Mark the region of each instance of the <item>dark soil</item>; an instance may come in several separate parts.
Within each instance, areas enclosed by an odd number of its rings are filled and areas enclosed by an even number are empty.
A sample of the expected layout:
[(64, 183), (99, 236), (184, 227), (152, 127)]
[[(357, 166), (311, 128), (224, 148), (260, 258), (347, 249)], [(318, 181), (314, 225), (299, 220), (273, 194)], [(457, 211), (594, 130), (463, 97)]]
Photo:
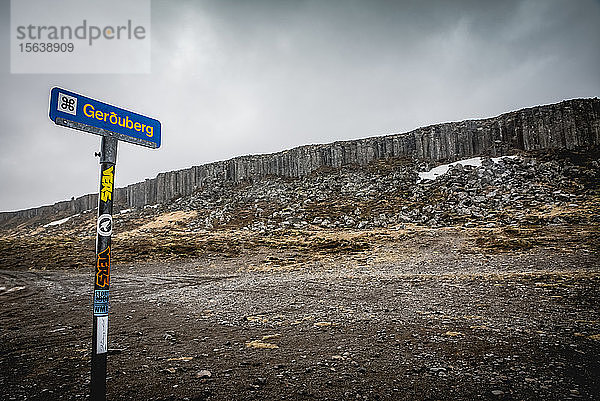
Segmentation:
[[(531, 400), (600, 399), (600, 265), (597, 227), (551, 227), (513, 232), (509, 230), (417, 229), (404, 231), (287, 233), (281, 237), (245, 237), (232, 233), (207, 239), (170, 236), (173, 252), (153, 253), (139, 243), (139, 248), (115, 243), (115, 264), (112, 269), (108, 369), (108, 399), (113, 400), (451, 400), (464, 399)], [(75, 400), (88, 398), (90, 368), (92, 268), (84, 267), (85, 252), (94, 253), (87, 240), (70, 244), (71, 251), (46, 245), (45, 250), (75, 254), (62, 265), (37, 265), (36, 239), (16, 251), (14, 238), (3, 239), (0, 278), (0, 400)], [(215, 252), (198, 252), (202, 244), (213, 244)], [(224, 242), (230, 243), (228, 257), (221, 256)]]

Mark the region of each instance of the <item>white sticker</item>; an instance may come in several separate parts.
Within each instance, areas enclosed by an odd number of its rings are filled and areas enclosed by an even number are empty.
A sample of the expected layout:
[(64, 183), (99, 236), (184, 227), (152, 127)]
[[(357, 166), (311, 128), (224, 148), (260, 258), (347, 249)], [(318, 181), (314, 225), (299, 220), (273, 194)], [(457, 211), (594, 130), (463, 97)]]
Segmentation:
[(107, 353), (107, 344), (108, 322), (108, 316), (97, 317), (97, 334), (96, 353), (98, 354)]
[(78, 114), (77, 113), (77, 98), (59, 92), (58, 96), (58, 100), (57, 109), (62, 112), (74, 115)]
[(112, 234), (112, 230), (113, 220), (111, 215), (109, 214), (102, 214), (102, 215), (98, 217), (97, 224), (97, 233), (102, 236), (111, 236)]

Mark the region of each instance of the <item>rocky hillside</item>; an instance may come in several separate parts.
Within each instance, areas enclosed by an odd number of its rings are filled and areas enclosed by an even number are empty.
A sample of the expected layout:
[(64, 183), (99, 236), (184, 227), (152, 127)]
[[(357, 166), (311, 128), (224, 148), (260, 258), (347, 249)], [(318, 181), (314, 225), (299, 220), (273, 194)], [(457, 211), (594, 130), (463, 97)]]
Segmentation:
[[(322, 169), (302, 178), (268, 177), (249, 183), (216, 182), (187, 196), (182, 196), (168, 203), (116, 211), (115, 223), (124, 225), (126, 231), (132, 227), (147, 226), (150, 220), (158, 219), (156, 224), (147, 228), (165, 227), (164, 222), (177, 222), (178, 228), (193, 232), (197, 231), (227, 229), (256, 231), (262, 233), (285, 229), (349, 229), (396, 228), (409, 224), (436, 228), (453, 226), (480, 227), (542, 225), (567, 223), (582, 224), (600, 224), (600, 154), (597, 149), (585, 152), (539, 152), (492, 158), (486, 157), (474, 158), (443, 165), (431, 162), (419, 162), (412, 159), (391, 159), (371, 163), (367, 167), (349, 166), (338, 169)], [(35, 219), (22, 224), (20, 229), (51, 233), (79, 227), (79, 235), (92, 235), (95, 214), (90, 211), (58, 220), (46, 219), (41, 222)], [(161, 220), (162, 215), (173, 216)]]
[[(115, 199), (117, 206), (127, 208), (158, 204), (167, 204), (178, 197), (191, 195), (200, 190), (218, 190), (219, 183), (236, 184), (252, 183), (269, 177), (294, 178), (308, 177), (321, 170), (331, 168), (366, 167), (380, 161), (392, 161), (404, 158), (438, 163), (447, 162), (478, 156), (494, 157), (514, 154), (520, 151), (563, 149), (573, 150), (586, 149), (600, 145), (600, 99), (577, 99), (515, 111), (492, 118), (440, 124), (419, 128), (410, 132), (320, 145), (308, 145), (272, 154), (244, 156), (182, 170), (163, 173), (154, 178), (116, 190)], [(97, 203), (97, 194), (88, 194), (73, 200), (21, 211), (0, 213), (0, 222), (6, 225), (18, 225), (24, 220), (60, 215), (67, 216), (93, 209)]]
[[(598, 252), (600, 243), (600, 147), (586, 146), (575, 149), (513, 150), (510, 156), (499, 155), (471, 157), (451, 162), (408, 156), (375, 159), (364, 165), (353, 163), (336, 167), (324, 166), (299, 177), (271, 175), (238, 181), (215, 178), (188, 194), (178, 195), (169, 201), (136, 207), (117, 203), (114, 213), (114, 242), (120, 263), (152, 259), (197, 257), (204, 255), (237, 255), (247, 251), (266, 252), (274, 259), (280, 250), (287, 250), (285, 261), (268, 259), (267, 263), (292, 264), (321, 258), (332, 253), (377, 253), (371, 248), (392, 238), (417, 235), (423, 230), (442, 231), (448, 229), (471, 233), (476, 239), (477, 246), (497, 250), (517, 250), (528, 249), (541, 243), (551, 247), (585, 248), (586, 252)], [(78, 212), (65, 210), (56, 213), (13, 216), (0, 225), (0, 260), (5, 268), (24, 268), (45, 263), (49, 267), (73, 267), (92, 266), (95, 235), (96, 210), (92, 208)], [(560, 236), (559, 244), (553, 234), (558, 232), (571, 234)]]
[[(378, 255), (373, 248), (394, 239), (417, 235), (424, 230), (464, 230), (475, 238), (478, 247), (494, 251), (520, 251), (540, 245), (597, 252), (600, 242), (600, 149), (583, 152), (523, 152), (509, 157), (473, 158), (448, 165), (405, 158), (372, 162), (367, 167), (351, 166), (323, 169), (301, 178), (266, 177), (249, 183), (218, 182), (168, 203), (116, 211), (114, 221), (116, 258), (120, 263), (213, 255), (219, 257), (259, 252), (270, 254), (262, 263), (286, 266), (318, 260), (329, 260), (332, 254)], [(96, 215), (94, 209), (74, 215), (29, 219), (14, 227), (3, 226), (0, 232), (0, 260), (5, 268), (21, 269), (41, 264), (49, 268), (80, 267), (92, 266)]]

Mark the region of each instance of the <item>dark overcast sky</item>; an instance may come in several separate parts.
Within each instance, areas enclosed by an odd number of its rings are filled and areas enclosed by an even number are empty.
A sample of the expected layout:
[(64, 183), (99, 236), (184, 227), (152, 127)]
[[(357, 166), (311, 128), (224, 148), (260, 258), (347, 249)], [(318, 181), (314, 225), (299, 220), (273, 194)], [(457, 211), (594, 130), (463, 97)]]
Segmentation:
[(300, 145), (402, 132), (433, 123), (491, 116), (519, 108), (600, 94), (600, 2), (592, 0), (486, 1), (222, 1), (152, 1), (152, 75), (28, 75), (10, 74), (10, 2), (3, 0), (0, 4), (1, 65), (0, 150), (0, 210), (12, 210), (48, 204), (98, 190), (97, 136), (56, 127), (47, 117), (49, 90), (56, 85), (160, 119), (163, 125), (163, 146), (157, 151), (120, 143), (116, 179), (117, 186), (124, 186), (163, 172), (247, 154), (273, 152)]

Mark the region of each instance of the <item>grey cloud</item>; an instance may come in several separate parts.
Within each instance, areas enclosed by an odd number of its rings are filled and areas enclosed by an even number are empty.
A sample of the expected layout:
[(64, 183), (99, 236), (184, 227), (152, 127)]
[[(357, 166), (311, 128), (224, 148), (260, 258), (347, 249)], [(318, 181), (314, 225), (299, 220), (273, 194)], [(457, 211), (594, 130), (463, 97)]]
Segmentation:
[[(152, 151), (121, 144), (116, 179), (120, 187), (166, 171), (244, 154), (270, 152), (308, 143), (318, 143), (403, 131), (432, 123), (496, 115), (510, 110), (577, 97), (597, 96), (600, 88), (599, 66), (600, 4), (596, 1), (539, 1), (488, 2), (476, 1), (175, 1), (154, 1), (152, 9), (152, 75), (10, 75), (5, 61), (0, 77), (4, 94), (0, 115), (4, 124), (0, 136), (1, 186), (12, 190), (0, 192), (0, 210), (9, 210), (53, 202), (97, 190), (97, 165), (92, 155), (99, 141), (97, 137), (54, 127), (46, 116), (49, 88), (57, 85), (159, 118), (163, 123), (163, 149)], [(2, 3), (1, 28), (4, 54), (8, 54), (8, 2)], [(55, 176), (48, 176), (48, 164), (58, 172)], [(29, 117), (23, 119), (23, 104)]]

